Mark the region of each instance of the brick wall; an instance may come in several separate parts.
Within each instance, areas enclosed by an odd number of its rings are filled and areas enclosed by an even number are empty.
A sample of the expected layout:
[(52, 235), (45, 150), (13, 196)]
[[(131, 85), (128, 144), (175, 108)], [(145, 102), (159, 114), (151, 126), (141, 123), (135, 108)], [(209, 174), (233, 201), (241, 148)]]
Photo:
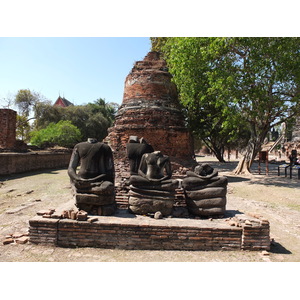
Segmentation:
[(253, 220), (257, 224), (251, 228), (252, 221), (248, 220), (247, 224), (239, 223), (239, 226), (232, 226), (223, 220), (201, 220), (181, 219), (171, 218), (159, 220), (141, 216), (129, 218), (121, 217), (98, 217), (96, 222), (84, 221), (79, 221), (67, 219), (47, 219), (40, 216), (36, 216), (29, 221), (30, 226), (29, 231), (30, 242), (40, 244), (48, 244), (66, 247), (89, 247), (148, 250), (269, 250), (270, 244), (269, 230), (261, 224), (261, 220)]
[(44, 169), (50, 169), (63, 167), (67, 167), (70, 161), (71, 153), (61, 153), (33, 152), (28, 153), (0, 153), (0, 175), (12, 174)]
[(14, 148), (16, 140), (16, 118), (17, 114), (16, 111), (9, 109), (0, 109), (0, 148), (6, 149), (10, 149)]

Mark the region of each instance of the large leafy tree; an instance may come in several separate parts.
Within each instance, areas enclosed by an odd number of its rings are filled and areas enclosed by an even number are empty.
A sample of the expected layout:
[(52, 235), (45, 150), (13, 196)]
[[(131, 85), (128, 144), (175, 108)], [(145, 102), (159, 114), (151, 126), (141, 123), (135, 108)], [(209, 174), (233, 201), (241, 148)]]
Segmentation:
[[(219, 115), (215, 121), (219, 118), (223, 132), (229, 136), (239, 136), (241, 128), (250, 132), (247, 144), (243, 152), (244, 156), (235, 170), (236, 174), (250, 172), (250, 168), (263, 143), (268, 131), (274, 126), (291, 118), (299, 111), (300, 55), (300, 38), (254, 38), (244, 37), (242, 38), (168, 38), (162, 42), (161, 51), (163, 51), (180, 92), (181, 101), (188, 111), (193, 116), (188, 118), (192, 127), (198, 116), (207, 120), (208, 124), (215, 119), (210, 117), (218, 111)], [(203, 134), (200, 126), (201, 122), (195, 123), (194, 131), (198, 131), (199, 135)]]
[(223, 101), (212, 88), (211, 79), (210, 75), (213, 68), (213, 64), (215, 57), (215, 53), (207, 50), (214, 41), (214, 38), (151, 38), (153, 50), (161, 50), (166, 58), (175, 82), (178, 88), (181, 102), (185, 110), (189, 126), (195, 137), (202, 140), (211, 151), (215, 154), (219, 161), (223, 162), (225, 161), (223, 156), (225, 147), (229, 148), (235, 144), (239, 136), (239, 130), (237, 114), (235, 106)]

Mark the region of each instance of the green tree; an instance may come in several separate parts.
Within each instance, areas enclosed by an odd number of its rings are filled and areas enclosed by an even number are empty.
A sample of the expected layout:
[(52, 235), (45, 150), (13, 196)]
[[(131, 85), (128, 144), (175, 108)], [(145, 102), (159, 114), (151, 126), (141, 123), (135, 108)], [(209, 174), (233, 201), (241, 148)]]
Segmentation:
[[(219, 111), (219, 118), (224, 134), (228, 129), (230, 134), (236, 135), (239, 129), (244, 128), (250, 133), (247, 145), (244, 149), (243, 158), (235, 170), (236, 174), (250, 172), (250, 168), (263, 143), (264, 139), (271, 128), (293, 116), (299, 111), (300, 51), (300, 38), (249, 38), (168, 38), (161, 49), (166, 57), (170, 70), (179, 89), (181, 101), (189, 113), (196, 117), (199, 111), (201, 116), (208, 121), (211, 117), (210, 110), (215, 116), (215, 109)], [(202, 128), (195, 128), (201, 136)], [(201, 114), (203, 107), (206, 112), (206, 116)], [(189, 115), (190, 124), (193, 124), (193, 119)]]
[(160, 52), (168, 40), (168, 37), (150, 37), (151, 45), (151, 51), (156, 51)]
[(30, 138), (31, 127), (29, 123), (28, 118), (25, 116), (21, 116), (17, 114), (16, 131), (16, 135), (17, 139), (19, 139), (25, 142), (28, 142)]
[(56, 123), (62, 120), (68, 120), (80, 130), (82, 134), (82, 139), (86, 140), (87, 138), (92, 137), (96, 138), (100, 141), (107, 136), (107, 129), (112, 126), (116, 109), (116, 105), (114, 104), (106, 103), (105, 100), (100, 98), (94, 102), (83, 105), (63, 107), (50, 105), (43, 103), (39, 103), (36, 108), (36, 115), (35, 128), (39, 130), (46, 127), (51, 123)]
[(219, 100), (217, 94), (212, 91), (209, 75), (212, 67), (213, 55), (206, 50), (213, 40), (206, 38), (152, 38), (153, 49), (162, 50), (179, 91), (180, 100), (185, 110), (189, 126), (196, 138), (201, 139), (210, 150), (215, 154), (219, 161), (224, 162), (224, 153), (225, 147), (231, 147), (233, 143), (237, 140), (238, 134), (236, 112), (235, 107)]
[[(17, 93), (14, 98), (14, 103), (18, 109), (17, 124), (16, 129), (17, 137), (23, 141), (28, 142), (29, 140), (29, 136), (31, 129), (29, 120), (35, 119), (37, 105), (49, 103), (49, 101), (45, 99), (45, 97), (38, 93), (32, 92), (28, 89), (20, 89)], [(31, 112), (33, 112), (33, 116), (30, 116)]]
[(38, 131), (31, 132), (31, 141), (30, 139), (31, 144), (37, 146), (42, 147), (46, 145), (56, 145), (64, 147), (72, 147), (81, 140), (81, 135), (80, 130), (69, 121), (62, 120), (57, 123), (51, 123), (45, 128)]
[(34, 109), (37, 104), (37, 103), (46, 101), (44, 97), (40, 94), (36, 92), (32, 91), (28, 89), (20, 89), (17, 93), (15, 97), (14, 104), (18, 107), (19, 113), (20, 115), (28, 117), (32, 109)]

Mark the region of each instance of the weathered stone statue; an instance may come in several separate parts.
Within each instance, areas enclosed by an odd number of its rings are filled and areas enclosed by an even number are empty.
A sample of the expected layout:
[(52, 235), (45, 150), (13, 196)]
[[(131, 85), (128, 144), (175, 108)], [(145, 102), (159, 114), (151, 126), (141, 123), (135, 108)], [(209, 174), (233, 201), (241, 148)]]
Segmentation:
[(226, 198), (228, 179), (224, 176), (218, 176), (218, 172), (211, 167), (207, 164), (201, 164), (195, 167), (194, 172), (190, 171), (187, 172), (187, 177), (183, 179), (182, 186), (185, 192), (187, 208), (188, 208), (189, 212), (195, 215), (203, 216), (224, 215), (225, 211), (226, 203)]
[(178, 180), (171, 180), (172, 173), (170, 160), (168, 156), (164, 155), (159, 151), (156, 151), (151, 153), (147, 153), (142, 156), (141, 162), (138, 171), (138, 175), (132, 175), (129, 180), (130, 184), (129, 210), (136, 214), (151, 214), (160, 211), (164, 216), (169, 215), (172, 213), (175, 197), (175, 190), (178, 185)]
[[(93, 138), (89, 138), (87, 142), (83, 142), (75, 145), (68, 168), (68, 174), (71, 180), (72, 188), (74, 195), (76, 205), (80, 210), (99, 215), (112, 215), (116, 209), (114, 183), (114, 165), (112, 151), (108, 145), (100, 142)], [(75, 172), (80, 163), (80, 169), (78, 173)]]
[(145, 139), (143, 137), (139, 140), (137, 136), (130, 136), (129, 141), (130, 142), (126, 144), (127, 156), (129, 160), (130, 170), (130, 174), (132, 175), (136, 175), (138, 174), (138, 170), (142, 156), (146, 153), (150, 153), (154, 151), (153, 147), (147, 143)]

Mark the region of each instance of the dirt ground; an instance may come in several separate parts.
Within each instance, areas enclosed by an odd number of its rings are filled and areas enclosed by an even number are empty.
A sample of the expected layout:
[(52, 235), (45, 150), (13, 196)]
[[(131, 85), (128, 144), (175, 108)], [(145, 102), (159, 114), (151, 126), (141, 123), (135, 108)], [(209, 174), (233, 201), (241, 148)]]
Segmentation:
[(214, 157), (198, 157), (199, 162), (206, 162), (219, 170), (219, 174), (229, 176), (227, 209), (240, 211), (244, 213), (252, 212), (261, 214), (270, 221), (272, 244), (269, 253), (261, 251), (154, 251), (87, 248), (65, 248), (35, 245), (30, 243), (20, 244), (14, 243), (6, 245), (2, 243), (6, 235), (17, 233), (26, 233), (28, 229), (28, 220), (37, 214), (35, 213), (42, 209), (54, 208), (72, 199), (70, 189), (68, 176), (65, 169), (43, 171), (0, 177), (0, 262), (7, 262), (300, 262), (300, 181), (294, 173), (292, 179), (283, 175), (277, 177), (277, 164), (269, 164), (269, 174), (265, 175), (265, 165), (262, 165), (262, 174), (258, 175), (258, 166), (255, 162), (252, 168), (253, 176), (235, 176), (231, 174), (238, 161), (228, 162), (224, 164), (218, 163)]

